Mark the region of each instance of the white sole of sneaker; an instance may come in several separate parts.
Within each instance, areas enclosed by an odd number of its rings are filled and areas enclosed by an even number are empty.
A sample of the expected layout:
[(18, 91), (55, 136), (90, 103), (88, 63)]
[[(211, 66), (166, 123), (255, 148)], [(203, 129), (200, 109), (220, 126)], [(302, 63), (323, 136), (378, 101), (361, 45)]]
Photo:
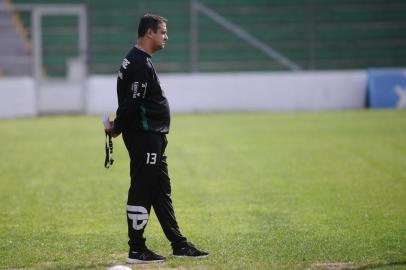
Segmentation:
[(172, 256), (178, 258), (182, 258), (197, 259), (202, 259), (207, 257), (210, 255), (198, 256), (184, 256), (178, 255), (174, 255)]
[(132, 264), (144, 264), (159, 263), (164, 262), (164, 260), (160, 260), (148, 261), (141, 260), (128, 258), (127, 263)]

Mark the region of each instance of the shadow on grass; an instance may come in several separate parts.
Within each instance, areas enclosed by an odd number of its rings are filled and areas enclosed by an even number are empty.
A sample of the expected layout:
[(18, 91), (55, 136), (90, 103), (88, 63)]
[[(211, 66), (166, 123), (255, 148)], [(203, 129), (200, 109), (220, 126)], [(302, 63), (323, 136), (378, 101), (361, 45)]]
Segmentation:
[(400, 266), (406, 266), (406, 260), (402, 261), (399, 261), (384, 263), (369, 264), (361, 266), (355, 269), (359, 270), (376, 269), (385, 267)]

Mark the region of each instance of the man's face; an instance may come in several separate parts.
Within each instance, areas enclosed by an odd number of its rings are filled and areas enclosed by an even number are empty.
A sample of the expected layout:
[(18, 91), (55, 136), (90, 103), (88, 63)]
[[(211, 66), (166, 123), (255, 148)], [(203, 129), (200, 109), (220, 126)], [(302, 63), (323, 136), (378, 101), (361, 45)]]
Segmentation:
[(154, 46), (154, 50), (156, 51), (164, 48), (167, 40), (168, 40), (167, 30), (166, 23), (162, 22), (162, 24), (161, 22), (155, 34), (152, 30), (152, 39)]

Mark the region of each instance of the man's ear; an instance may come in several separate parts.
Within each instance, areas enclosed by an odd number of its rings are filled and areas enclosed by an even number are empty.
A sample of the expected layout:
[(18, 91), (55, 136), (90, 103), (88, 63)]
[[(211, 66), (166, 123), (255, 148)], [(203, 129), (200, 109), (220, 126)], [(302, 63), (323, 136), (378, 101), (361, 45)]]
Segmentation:
[(153, 31), (150, 27), (147, 31), (147, 33), (146, 33), (148, 38), (151, 38), (153, 34)]

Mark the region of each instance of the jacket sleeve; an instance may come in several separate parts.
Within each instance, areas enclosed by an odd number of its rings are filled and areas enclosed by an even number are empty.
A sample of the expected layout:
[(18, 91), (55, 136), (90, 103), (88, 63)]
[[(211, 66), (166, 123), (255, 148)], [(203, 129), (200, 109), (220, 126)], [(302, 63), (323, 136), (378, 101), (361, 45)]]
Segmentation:
[(132, 125), (137, 125), (139, 121), (139, 110), (140, 100), (145, 97), (144, 87), (146, 90), (147, 80), (148, 80), (146, 66), (135, 62), (135, 59), (132, 64), (125, 58), (121, 67), (117, 79), (117, 91), (118, 107), (116, 113), (116, 117), (114, 121), (114, 133), (118, 134), (127, 129)]
[(120, 69), (120, 71), (117, 80), (117, 93), (118, 107), (116, 111), (116, 117), (114, 121), (113, 129), (114, 130), (112, 131), (118, 135), (123, 132), (122, 131), (128, 121), (128, 107), (126, 104), (126, 87), (120, 81), (120, 76), (123, 76)]

